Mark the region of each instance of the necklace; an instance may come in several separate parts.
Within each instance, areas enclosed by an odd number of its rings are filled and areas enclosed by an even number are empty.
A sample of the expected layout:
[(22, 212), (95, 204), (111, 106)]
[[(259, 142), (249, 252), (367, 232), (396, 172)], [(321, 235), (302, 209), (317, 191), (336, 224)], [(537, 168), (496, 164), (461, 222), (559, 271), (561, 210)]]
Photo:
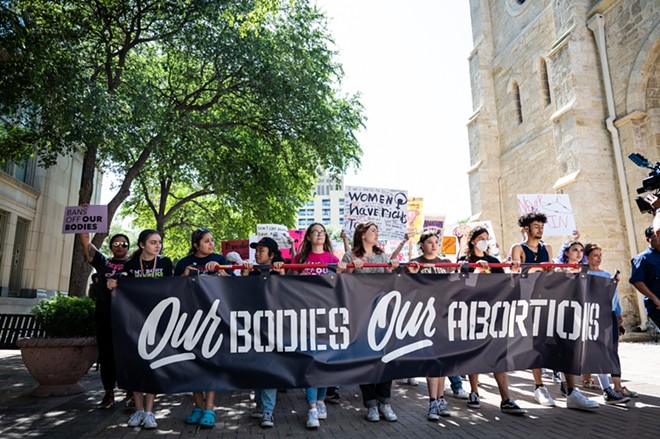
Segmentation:
[[(143, 261), (141, 257), (140, 260), (141, 274), (144, 276), (142, 277), (147, 277), (143, 263), (149, 262), (147, 261)], [(153, 278), (155, 278), (155, 271), (156, 267), (157, 259), (158, 258), (154, 257), (151, 276)]]

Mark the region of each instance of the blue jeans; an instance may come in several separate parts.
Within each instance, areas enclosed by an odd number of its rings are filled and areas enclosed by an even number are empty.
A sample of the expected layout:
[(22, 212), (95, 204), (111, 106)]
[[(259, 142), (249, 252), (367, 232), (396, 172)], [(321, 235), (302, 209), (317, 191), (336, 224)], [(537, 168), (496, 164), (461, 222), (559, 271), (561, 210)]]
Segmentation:
[(317, 401), (324, 401), (327, 392), (327, 388), (323, 387), (324, 388), (306, 388), (306, 395), (308, 404), (316, 404)]
[(263, 412), (268, 412), (272, 414), (274, 410), (276, 402), (277, 389), (255, 389), (255, 399), (257, 406), (262, 408)]
[(453, 393), (457, 393), (461, 388), (462, 390), (462, 380), (460, 376), (449, 376), (448, 378), (450, 382), (451, 390), (452, 388)]

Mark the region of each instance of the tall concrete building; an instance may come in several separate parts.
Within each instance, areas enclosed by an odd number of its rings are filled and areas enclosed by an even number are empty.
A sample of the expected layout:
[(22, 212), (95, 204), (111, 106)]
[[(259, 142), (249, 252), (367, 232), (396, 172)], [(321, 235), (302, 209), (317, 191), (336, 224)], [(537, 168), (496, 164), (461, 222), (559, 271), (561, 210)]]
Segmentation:
[(299, 209), (297, 223), (297, 228), (303, 230), (313, 223), (316, 222), (335, 228), (342, 228), (344, 219), (344, 191), (343, 176), (339, 181), (332, 179), (328, 174), (322, 174), (319, 179), (313, 193), (314, 198)]
[[(22, 164), (6, 162), (0, 166), (0, 312), (6, 313), (19, 312), (29, 312), (31, 301), (27, 300), (42, 295), (68, 291), (73, 243), (73, 235), (62, 233), (62, 224), (65, 206), (77, 204), (82, 167), (82, 156), (78, 154), (72, 156), (60, 156), (56, 164), (46, 169), (37, 166), (35, 157)], [(102, 175), (98, 175), (92, 204), (99, 204)]]
[[(519, 240), (517, 194), (569, 194), (581, 238), (584, 242), (599, 242), (604, 248), (604, 268), (610, 271), (621, 269), (623, 281), (619, 287), (626, 323), (635, 325), (645, 318), (640, 295), (625, 282), (630, 275), (630, 258), (647, 247), (643, 233), (653, 217), (639, 212), (635, 202), (636, 190), (647, 173), (626, 158), (630, 153), (639, 152), (653, 162), (660, 161), (660, 0), (470, 0), (474, 50), (469, 56), (473, 109), (468, 125), (471, 163), (469, 174), (473, 215), (484, 220), (491, 220), (506, 248)], [(545, 239), (558, 251), (565, 238), (558, 237)]]

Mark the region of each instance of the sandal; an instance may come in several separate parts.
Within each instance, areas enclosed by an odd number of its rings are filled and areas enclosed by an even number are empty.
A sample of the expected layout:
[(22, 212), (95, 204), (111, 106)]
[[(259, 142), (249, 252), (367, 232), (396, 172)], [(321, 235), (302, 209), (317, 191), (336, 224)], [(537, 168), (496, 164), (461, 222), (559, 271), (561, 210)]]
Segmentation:
[(581, 386), (585, 389), (598, 389), (600, 388), (593, 378), (586, 378), (588, 379), (583, 379), (583, 386)]
[(211, 428), (215, 426), (216, 422), (216, 413), (212, 410), (205, 410), (199, 422), (199, 426), (207, 427)]
[(198, 424), (204, 415), (204, 411), (202, 409), (198, 408), (194, 408), (190, 416), (187, 417), (185, 421), (186, 424)]

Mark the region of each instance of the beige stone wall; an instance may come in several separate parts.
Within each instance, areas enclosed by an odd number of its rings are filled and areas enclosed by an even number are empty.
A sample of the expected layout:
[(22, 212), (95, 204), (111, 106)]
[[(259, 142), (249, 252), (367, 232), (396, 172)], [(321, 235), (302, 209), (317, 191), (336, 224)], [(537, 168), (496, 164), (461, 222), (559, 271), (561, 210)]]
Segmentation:
[[(61, 233), (64, 210), (65, 206), (77, 204), (81, 172), (82, 158), (78, 154), (71, 157), (60, 156), (55, 165), (47, 169), (37, 167), (33, 185), (29, 186), (0, 171), (0, 210), (6, 212), (8, 217), (8, 226), (2, 239), (3, 257), (0, 261), (0, 285), (3, 295), (6, 295), (10, 277), (12, 260), (11, 256), (15, 250), (14, 241), (18, 219), (29, 221), (27, 241), (20, 288), (27, 290), (44, 290), (50, 292), (68, 290), (73, 244), (73, 235)], [(102, 175), (98, 175), (92, 204), (99, 204)]]
[[(637, 150), (653, 161), (660, 161), (660, 66), (660, 2), (563, 0), (551, 1), (528, 1), (521, 5), (509, 0), (471, 0), (474, 48), (470, 61), (474, 113), (468, 124), (471, 163), (470, 178), (473, 214), (492, 221), (506, 250), (521, 238), (515, 221), (518, 215), (516, 193), (566, 193), (570, 196), (578, 227), (585, 242), (598, 241), (605, 249), (603, 267), (611, 272), (620, 268), (624, 280), (629, 276), (631, 254), (647, 247), (640, 233), (651, 218), (639, 213), (633, 199), (645, 172), (624, 157)], [(593, 34), (587, 26), (588, 19), (598, 13), (604, 16), (615, 109), (614, 121), (625, 161), (623, 180), (626, 185), (637, 239), (629, 242), (614, 150), (613, 135), (607, 128), (608, 108), (600, 59)], [(638, 294), (624, 281), (620, 288), (626, 321), (630, 325), (640, 322)], [(514, 83), (519, 86), (523, 123), (519, 122)], [(546, 238), (557, 252), (567, 237)], [(561, 178), (572, 178), (568, 184), (559, 185)], [(548, 87), (544, 87), (546, 68)]]

